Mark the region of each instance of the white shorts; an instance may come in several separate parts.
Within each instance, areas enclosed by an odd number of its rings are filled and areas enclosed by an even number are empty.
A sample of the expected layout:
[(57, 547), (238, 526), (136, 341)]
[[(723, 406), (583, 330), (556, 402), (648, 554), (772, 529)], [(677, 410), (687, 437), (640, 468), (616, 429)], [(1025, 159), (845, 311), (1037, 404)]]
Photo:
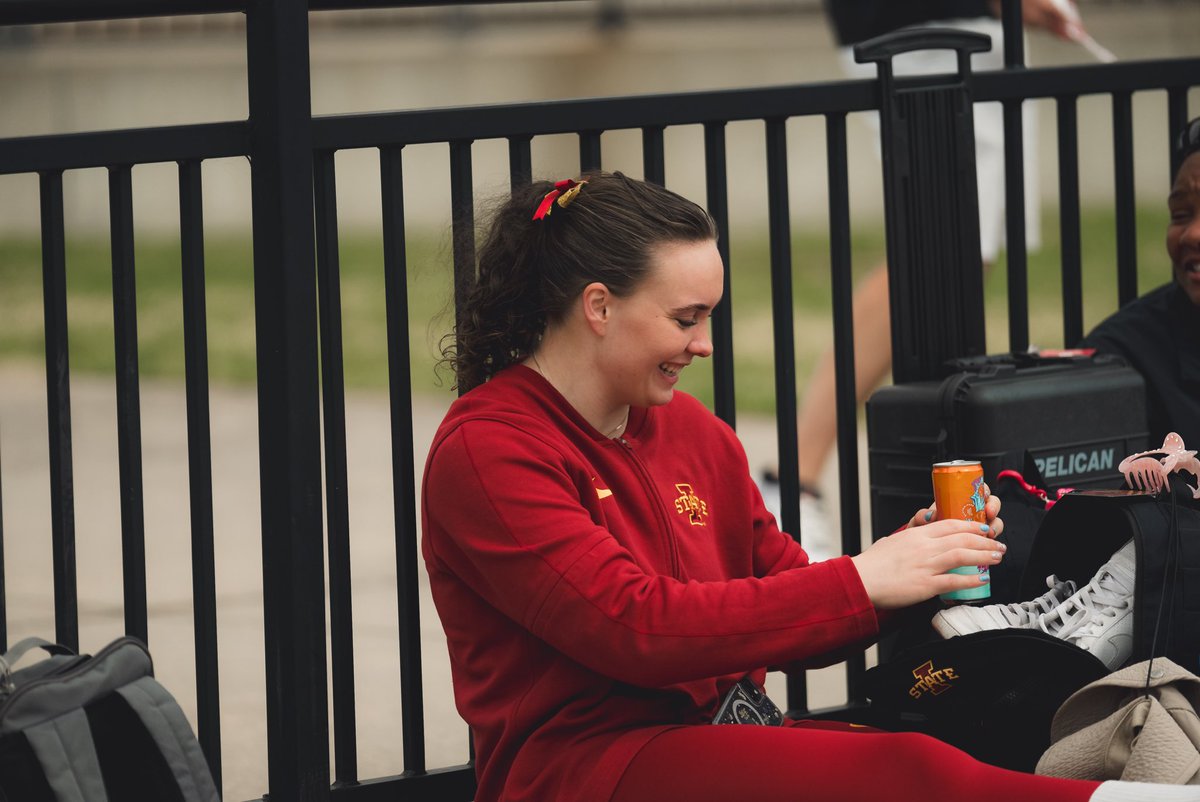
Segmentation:
[[(981, 255), (985, 263), (993, 263), (1005, 238), (1004, 132), (1002, 107), (999, 102), (975, 104), (974, 111), (977, 177), (980, 217)], [(1025, 189), (1026, 245), (1030, 251), (1040, 246), (1040, 196), (1038, 182), (1036, 137), (1037, 129), (1036, 106), (1025, 103), (1023, 110), (1024, 169)], [(992, 38), (993, 46), (990, 51), (972, 54), (972, 68), (975, 72), (1003, 69), (1003, 31), (1000, 21), (990, 18), (948, 20), (928, 23), (912, 27), (952, 28), (986, 34)], [(899, 76), (957, 72), (957, 56), (952, 50), (924, 50), (901, 54), (893, 59), (893, 73)], [(874, 63), (862, 64), (855, 62), (851, 46), (838, 50), (844, 72), (851, 78), (876, 78), (878, 69)], [(878, 113), (872, 113), (867, 116), (877, 135), (879, 130)]]

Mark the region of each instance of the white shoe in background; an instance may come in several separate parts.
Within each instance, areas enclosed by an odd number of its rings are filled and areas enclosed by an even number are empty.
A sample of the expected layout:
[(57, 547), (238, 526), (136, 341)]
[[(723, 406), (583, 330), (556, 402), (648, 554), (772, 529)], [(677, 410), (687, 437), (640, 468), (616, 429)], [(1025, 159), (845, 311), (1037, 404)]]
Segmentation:
[(812, 563), (833, 558), (843, 554), (840, 541), (840, 534), (828, 516), (822, 500), (809, 493), (801, 492), (799, 505), (801, 533), (801, 543)]
[(1200, 802), (1200, 787), (1188, 785), (1178, 785), (1110, 780), (1101, 783), (1089, 798), (1089, 802)]
[[(800, 541), (812, 563), (843, 555), (839, 533), (829, 518), (820, 498), (811, 493), (802, 491), (800, 495), (799, 507), (800, 517)], [(761, 475), (757, 482), (761, 494), (766, 507), (775, 517), (778, 524), (782, 527), (782, 507), (780, 483), (775, 475), (769, 472)]]
[(935, 614), (931, 622), (934, 629), (944, 638), (959, 636), (981, 631), (1005, 628), (1035, 628), (1041, 615), (1051, 611), (1076, 592), (1076, 584), (1071, 580), (1061, 581), (1052, 575), (1046, 579), (1049, 591), (1034, 599), (1024, 602), (1008, 604), (996, 604), (979, 607), (967, 605), (961, 605), (942, 610)]
[(1132, 653), (1134, 619), (1133, 614), (1135, 578), (1136, 574), (1134, 541), (1131, 539), (1100, 568), (1089, 583), (1083, 586), (1061, 604), (1038, 618), (1038, 626), (1044, 631), (1087, 650), (1100, 659), (1111, 671), (1120, 668)]

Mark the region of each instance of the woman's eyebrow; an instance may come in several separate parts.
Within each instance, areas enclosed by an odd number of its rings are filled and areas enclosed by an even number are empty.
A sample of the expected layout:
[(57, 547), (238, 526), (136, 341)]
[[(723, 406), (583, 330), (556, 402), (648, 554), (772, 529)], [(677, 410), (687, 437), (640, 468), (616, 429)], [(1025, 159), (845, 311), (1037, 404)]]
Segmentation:
[(686, 306), (680, 307), (670, 310), (670, 315), (685, 315), (689, 313), (710, 312), (712, 308), (710, 305), (702, 303), (695, 303)]

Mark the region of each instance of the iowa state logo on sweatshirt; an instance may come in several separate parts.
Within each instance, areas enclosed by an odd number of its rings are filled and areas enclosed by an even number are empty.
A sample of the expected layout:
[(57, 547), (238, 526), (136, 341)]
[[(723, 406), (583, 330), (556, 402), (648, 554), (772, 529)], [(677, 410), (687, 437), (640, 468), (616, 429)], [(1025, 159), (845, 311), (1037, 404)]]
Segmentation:
[(705, 526), (708, 514), (707, 502), (696, 495), (690, 484), (686, 483), (676, 483), (675, 488), (681, 494), (673, 501), (678, 514), (688, 514), (690, 524), (694, 526)]

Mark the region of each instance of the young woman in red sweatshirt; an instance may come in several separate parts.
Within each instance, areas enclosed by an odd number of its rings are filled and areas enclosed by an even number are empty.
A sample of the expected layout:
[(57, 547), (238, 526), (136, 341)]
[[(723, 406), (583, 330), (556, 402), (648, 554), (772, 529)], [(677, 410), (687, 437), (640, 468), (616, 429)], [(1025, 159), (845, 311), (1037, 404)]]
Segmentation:
[(878, 636), (880, 612), (908, 606), (979, 580), (945, 572), (952, 567), (1000, 561), (998, 499), (989, 500), (990, 523), (926, 522), (921, 510), (908, 527), (854, 556), (814, 563), (764, 508), (735, 433), (695, 399), (674, 389), (682, 369), (712, 352), (707, 324), (722, 295), (723, 273), (713, 222), (701, 208), (661, 186), (598, 172), (581, 180), (533, 184), (496, 211), (447, 357), (465, 394), (451, 407), (432, 444), (423, 482), (423, 553), (448, 643), (456, 702), (475, 739), (479, 802), (570, 802), (842, 800), (1026, 800), (1136, 800), (1139, 786), (1046, 778), (994, 768), (930, 737), (789, 721), (780, 726), (715, 726), (710, 723), (729, 690), (745, 678), (761, 687), (767, 668), (832, 663)]

